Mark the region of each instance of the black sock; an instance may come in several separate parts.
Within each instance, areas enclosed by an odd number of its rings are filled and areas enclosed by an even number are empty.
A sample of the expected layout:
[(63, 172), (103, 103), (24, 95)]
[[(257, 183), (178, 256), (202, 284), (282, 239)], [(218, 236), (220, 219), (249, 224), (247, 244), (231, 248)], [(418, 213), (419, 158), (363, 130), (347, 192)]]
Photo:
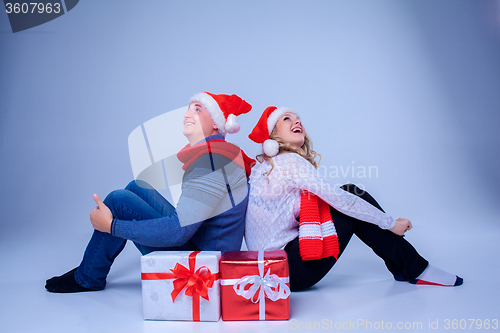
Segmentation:
[(52, 278), (46, 281), (45, 287), (49, 292), (58, 293), (72, 293), (88, 291), (95, 291), (93, 290), (79, 285), (75, 279), (75, 273), (78, 267), (68, 272), (63, 275)]

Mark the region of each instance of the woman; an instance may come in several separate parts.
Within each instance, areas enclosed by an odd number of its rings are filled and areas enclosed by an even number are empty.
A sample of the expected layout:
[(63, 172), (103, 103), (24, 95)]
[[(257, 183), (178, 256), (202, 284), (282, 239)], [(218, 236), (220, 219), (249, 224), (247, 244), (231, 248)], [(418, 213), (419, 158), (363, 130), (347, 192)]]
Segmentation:
[(403, 237), (406, 231), (412, 228), (411, 221), (402, 218), (396, 219), (385, 213), (375, 200), (367, 193), (351, 184), (336, 187), (318, 172), (315, 157), (319, 155), (312, 150), (312, 144), (296, 112), (287, 108), (267, 107), (249, 137), (254, 142), (263, 144), (263, 154), (256, 157), (261, 164), (253, 168), (250, 183), (251, 187), (246, 217), (245, 238), (249, 250), (267, 250), (284, 249), (288, 254), (291, 290), (299, 290), (307, 288), (319, 282), (328, 272), (343, 252), (354, 233), (379, 256), (383, 259), (387, 267), (396, 280), (419, 284), (432, 284), (446, 286), (460, 286), (464, 279), (443, 271), (429, 264)]

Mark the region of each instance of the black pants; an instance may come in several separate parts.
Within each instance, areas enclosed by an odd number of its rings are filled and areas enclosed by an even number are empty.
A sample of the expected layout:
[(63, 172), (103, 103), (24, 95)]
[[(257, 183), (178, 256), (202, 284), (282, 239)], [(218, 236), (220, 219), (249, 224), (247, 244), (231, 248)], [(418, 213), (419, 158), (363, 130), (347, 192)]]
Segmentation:
[[(374, 224), (361, 221), (343, 214), (331, 207), (331, 216), (337, 232), (340, 252), (339, 257), (341, 256), (352, 236), (354, 234), (374, 251), (377, 255), (383, 259), (390, 272), (394, 275), (402, 275), (407, 279), (415, 279), (424, 271), (428, 264), (426, 260), (418, 254), (414, 247), (403, 237), (399, 236), (388, 230), (384, 230)], [(298, 237), (286, 245), (285, 250), (288, 255), (290, 274), (290, 286), (292, 291), (301, 290), (312, 286), (318, 282), (326, 275), (336, 262), (335, 258), (331, 257), (315, 260), (303, 261), (300, 255), (299, 246), (299, 239)], [(379, 205), (371, 195), (352, 184), (347, 184), (341, 188), (360, 197), (372, 205), (383, 211)]]

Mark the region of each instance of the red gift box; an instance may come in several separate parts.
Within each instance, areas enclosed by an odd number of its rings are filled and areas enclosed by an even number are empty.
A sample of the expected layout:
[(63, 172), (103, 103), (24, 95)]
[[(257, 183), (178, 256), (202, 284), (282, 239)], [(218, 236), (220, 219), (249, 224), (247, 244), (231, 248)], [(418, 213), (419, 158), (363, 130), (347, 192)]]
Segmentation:
[(287, 256), (286, 252), (282, 250), (274, 251), (226, 251), (221, 260), (220, 265), (222, 316), (223, 320), (289, 320), (290, 305), (289, 272)]

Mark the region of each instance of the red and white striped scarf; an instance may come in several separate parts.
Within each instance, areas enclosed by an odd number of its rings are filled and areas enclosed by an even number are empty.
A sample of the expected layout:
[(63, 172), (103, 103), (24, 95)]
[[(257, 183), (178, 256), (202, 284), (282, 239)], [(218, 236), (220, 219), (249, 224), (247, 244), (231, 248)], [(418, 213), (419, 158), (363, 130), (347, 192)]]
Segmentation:
[(330, 206), (320, 198), (313, 194), (304, 190), (301, 195), (299, 231), (299, 249), (302, 260), (314, 260), (334, 256), (337, 260), (339, 253), (339, 247), (337, 234), (330, 213)]

